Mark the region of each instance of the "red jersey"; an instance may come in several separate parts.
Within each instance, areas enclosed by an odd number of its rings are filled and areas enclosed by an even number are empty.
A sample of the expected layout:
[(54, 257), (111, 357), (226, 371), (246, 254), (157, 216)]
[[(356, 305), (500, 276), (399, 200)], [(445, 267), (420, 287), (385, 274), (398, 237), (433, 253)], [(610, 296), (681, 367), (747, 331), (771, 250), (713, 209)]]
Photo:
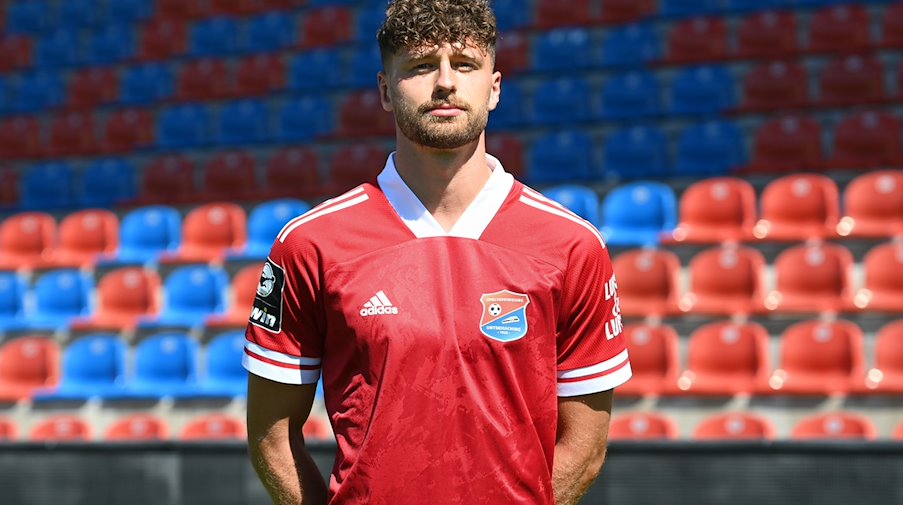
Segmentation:
[(278, 237), (264, 268), (248, 328), (244, 366), (252, 373), (283, 383), (315, 383), (322, 372), (326, 408), (337, 440), (337, 456), (329, 484), (330, 504), (402, 505), (407, 504), (553, 504), (552, 475), (559, 397), (610, 390), (631, 376), (611, 261), (600, 235), (592, 225), (513, 179), (495, 158), (486, 156), (494, 170), (484, 189), (447, 234), (397, 174), (392, 155), (377, 180), (324, 203), (287, 224)]

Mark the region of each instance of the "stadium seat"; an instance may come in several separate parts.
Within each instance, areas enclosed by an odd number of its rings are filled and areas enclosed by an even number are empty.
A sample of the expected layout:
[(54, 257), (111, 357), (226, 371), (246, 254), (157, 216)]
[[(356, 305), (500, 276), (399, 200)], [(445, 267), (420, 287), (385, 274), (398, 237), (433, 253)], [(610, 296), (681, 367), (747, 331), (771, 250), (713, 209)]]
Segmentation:
[[(898, 395), (903, 393), (903, 320), (898, 319), (885, 324), (878, 330), (874, 338), (873, 362), (874, 366), (868, 371), (863, 389), (856, 392), (872, 391), (879, 394), (893, 394)], [(903, 436), (903, 431), (899, 432)], [(901, 435), (898, 439), (903, 439)]]
[(45, 212), (34, 211), (21, 213), (5, 218), (0, 224), (0, 270), (30, 269), (48, 265), (55, 245), (57, 228), (57, 224), (53, 216)]
[(866, 370), (864, 338), (861, 328), (851, 321), (839, 320), (834, 323), (811, 320), (793, 324), (782, 332), (780, 346), (780, 364), (769, 380), (769, 384), (776, 392), (784, 394), (817, 395), (846, 394), (861, 384), (866, 375)]
[(800, 108), (809, 104), (809, 96), (808, 75), (804, 67), (798, 63), (783, 61), (773, 61), (773, 62), (761, 64), (751, 69), (745, 76), (743, 80), (743, 94), (742, 109), (749, 112), (753, 112)]
[(495, 68), (500, 71), (507, 77), (525, 71), (530, 70), (532, 66), (531, 56), (531, 39), (524, 35), (512, 32), (503, 35), (498, 39), (496, 47), (496, 61)]
[(736, 86), (733, 77), (727, 67), (710, 65), (704, 66), (689, 67), (679, 71), (675, 76), (671, 86), (671, 114), (684, 115), (706, 115), (719, 113), (734, 107), (735, 103), (734, 90)]
[(692, 438), (697, 441), (704, 440), (708, 441), (729, 440), (773, 440), (776, 436), (776, 430), (774, 424), (767, 418), (752, 412), (731, 412), (720, 414), (715, 414), (705, 418), (695, 427)]
[(537, 0), (534, 6), (535, 12), (535, 18), (534, 27), (544, 30), (561, 27), (571, 27), (583, 25), (592, 22), (596, 17), (593, 3), (589, 0)]
[(547, 197), (559, 203), (582, 218), (590, 222), (594, 226), (598, 226), (600, 222), (599, 215), (599, 208), (600, 204), (598, 196), (595, 190), (588, 186), (573, 184), (567, 185), (559, 185), (543, 189), (542, 194)]
[(230, 301), (227, 314), (221, 315), (215, 315), (206, 319), (205, 324), (206, 328), (243, 328), (247, 326), (256, 293), (257, 286), (259, 286), (261, 274), (261, 267), (259, 263), (255, 263), (242, 268), (234, 275), (230, 284)]
[(724, 245), (697, 252), (690, 262), (689, 269), (690, 288), (680, 303), (680, 308), (689, 313), (729, 316), (758, 314), (764, 312), (766, 263), (762, 253), (754, 248), (732, 245)]
[(211, 121), (208, 107), (204, 104), (198, 103), (192, 103), (167, 108), (162, 111), (158, 119), (158, 132), (157, 139), (159, 147), (166, 149), (182, 149), (201, 146), (209, 143), (211, 135)]
[(57, 115), (50, 123), (49, 139), (44, 149), (49, 156), (60, 158), (70, 156), (81, 156), (93, 154), (95, 150), (95, 123), (93, 114), (75, 111)]
[(674, 440), (678, 438), (678, 431), (676, 423), (670, 416), (653, 412), (634, 412), (617, 415), (611, 421), (608, 434), (609, 440)]
[(63, 105), (65, 98), (65, 87), (60, 72), (50, 69), (40, 69), (21, 74), (16, 89), (15, 108), (17, 112), (28, 113), (51, 109)]
[(679, 221), (670, 239), (679, 242), (702, 244), (710, 244), (728, 241), (746, 241), (752, 239), (752, 230), (757, 218), (757, 201), (755, 189), (747, 180), (735, 177), (714, 177), (692, 183), (681, 193), (679, 207)]
[(194, 57), (214, 57), (225, 56), (235, 53), (238, 48), (238, 36), (240, 32), (237, 20), (224, 16), (216, 16), (196, 21), (191, 27), (189, 33), (189, 54)]
[(196, 389), (191, 393), (194, 398), (203, 397), (228, 398), (245, 397), (247, 389), (247, 371), (241, 366), (241, 358), (244, 353), (244, 346), (246, 341), (243, 330), (237, 330), (218, 335), (207, 344), (204, 356), (205, 372), (199, 381)]
[(162, 205), (141, 207), (133, 210), (124, 215), (120, 228), (120, 245), (115, 257), (107, 260), (116, 263), (127, 263), (142, 264), (155, 261), (162, 254), (174, 254), (178, 249), (181, 243), (181, 216), (178, 210), (173, 207)]
[(149, 63), (124, 69), (122, 73), (122, 81), (121, 102), (128, 105), (140, 105), (153, 104), (173, 97), (173, 75), (168, 65), (164, 63)]
[(135, 329), (139, 318), (158, 313), (160, 304), (160, 278), (156, 272), (139, 267), (121, 267), (108, 272), (100, 278), (96, 291), (96, 310), (90, 317), (73, 321), (69, 327), (73, 330), (82, 330), (87, 331), (104, 330), (127, 331)]
[(31, 158), (39, 156), (43, 148), (41, 140), (41, 127), (35, 117), (20, 116), (0, 122), (0, 158), (12, 159), (21, 158)]
[[(0, 114), (6, 114), (16, 109), (14, 86), (11, 79), (9, 79), (4, 76), (0, 76)], [(1, 53), (0, 56), (4, 56)]]
[(111, 208), (134, 199), (136, 195), (135, 168), (127, 158), (107, 158), (97, 160), (86, 167), (83, 171), (76, 189), (76, 203), (83, 208)]
[(704, 62), (719, 61), (727, 57), (728, 35), (727, 26), (722, 18), (714, 17), (696, 17), (680, 21), (674, 24), (668, 36), (668, 62), (678, 64), (696, 62)]
[(186, 63), (182, 68), (178, 76), (178, 84), (177, 97), (181, 100), (208, 100), (227, 97), (231, 90), (229, 72), (223, 59), (206, 58)]
[(217, 413), (199, 415), (191, 419), (183, 428), (180, 435), (181, 440), (187, 441), (198, 440), (243, 440), (247, 438), (245, 425), (240, 419), (223, 414)]
[(600, 230), (607, 244), (615, 246), (654, 246), (660, 243), (663, 237), (672, 233), (676, 225), (677, 211), (676, 199), (673, 190), (665, 184), (652, 182), (640, 181), (619, 186), (611, 190), (603, 199), (601, 215)]
[(58, 15), (60, 26), (65, 27), (88, 29), (96, 28), (104, 22), (104, 12), (96, 0), (70, 0), (59, 5)]
[(134, 442), (143, 442), (167, 440), (169, 437), (169, 425), (161, 418), (149, 413), (136, 413), (119, 418), (110, 425), (105, 432), (104, 440), (109, 441)]
[(25, 279), (22, 275), (11, 271), (0, 271), (0, 331), (6, 331), (25, 327), (25, 297), (28, 290)]
[(51, 210), (68, 209), (74, 206), (74, 174), (71, 165), (65, 161), (58, 162), (48, 162), (30, 166), (23, 174), (20, 191), (21, 199), (21, 208), (27, 210)]
[(238, 61), (237, 68), (235, 72), (235, 93), (241, 96), (266, 94), (283, 90), (286, 86), (287, 80), (287, 70), (283, 58), (278, 55), (258, 54), (246, 57)]
[(202, 18), (208, 14), (207, 6), (207, 2), (200, 0), (156, 0), (156, 15), (161, 18), (172, 18), (185, 20)]
[(104, 209), (87, 209), (67, 214), (61, 221), (58, 228), (59, 241), (54, 251), (52, 259), (53, 263), (60, 267), (83, 268), (92, 268), (99, 257), (112, 255), (116, 253), (119, 245), (119, 220), (114, 212)]
[(187, 52), (188, 33), (186, 23), (180, 20), (171, 18), (158, 18), (145, 23), (141, 31), (138, 52), (138, 59), (145, 61), (155, 61), (166, 60), (180, 56)]
[(35, 307), (33, 312), (28, 315), (28, 326), (33, 329), (53, 331), (60, 330), (66, 330), (73, 319), (88, 316), (91, 310), (91, 298), (93, 291), (93, 283), (90, 278), (74, 269), (54, 269), (42, 274), (35, 283), (34, 288)]
[(136, 53), (136, 34), (133, 25), (108, 24), (93, 32), (88, 42), (88, 49), (86, 53), (86, 63), (93, 65), (113, 65), (122, 63), (133, 59)]
[(677, 158), (674, 171), (676, 175), (687, 176), (713, 176), (726, 175), (730, 172), (746, 165), (745, 137), (737, 125), (732, 122), (718, 119), (708, 121), (687, 127), (679, 136), (677, 147)]
[(83, 63), (81, 54), (82, 50), (81, 38), (76, 30), (63, 28), (39, 35), (36, 39), (37, 46), (35, 65), (42, 68), (63, 68), (77, 65)]
[(885, 89), (885, 69), (880, 60), (873, 57), (865, 57), (857, 55), (851, 55), (846, 57), (833, 59), (822, 69), (819, 77), (820, 91), (820, 104), (825, 107), (839, 107), (857, 105), (861, 105), (884, 102), (887, 97)]
[(838, 232), (841, 236), (879, 238), (903, 234), (903, 170), (878, 170), (857, 175), (845, 188), (843, 194), (843, 202), (844, 216), (838, 225)]
[(389, 155), (389, 151), (380, 144), (370, 143), (359, 143), (340, 148), (334, 152), (329, 167), (329, 184), (332, 189), (330, 194), (338, 194), (366, 182), (374, 180), (383, 167)]
[[(534, 11), (530, 2), (526, 0), (497, 0), (493, 2), (493, 7), (497, 20), (497, 27), (502, 36), (499, 40), (500, 43), (507, 36), (515, 34), (517, 30), (530, 27), (534, 22)], [(376, 9), (371, 13), (367, 11), (369, 16), (372, 16), (374, 22), (385, 20), (385, 8)], [(364, 37), (371, 36), (376, 31), (374, 26), (370, 25), (367, 31), (360, 30), (362, 26), (359, 21), (358, 28), (358, 38), (362, 41)], [(378, 7), (383, 7), (380, 3)], [(503, 71), (504, 75), (508, 74)]]
[(194, 197), (197, 201), (233, 201), (253, 199), (259, 194), (258, 189), (256, 163), (253, 157), (246, 151), (233, 150), (221, 152), (209, 160), (203, 170), (203, 193)]
[(245, 210), (237, 204), (229, 202), (216, 202), (198, 206), (189, 211), (185, 216), (182, 228), (182, 243), (176, 255), (164, 253), (161, 257), (162, 262), (176, 263), (193, 262), (221, 262), (228, 251), (243, 248), (246, 241), (247, 230)]
[(523, 179), (525, 171), (525, 162), (524, 158), (525, 152), (523, 143), (518, 136), (514, 134), (498, 133), (492, 133), (486, 137), (486, 148), (488, 153), (497, 157), (501, 157), (501, 161), (506, 172), (510, 173), (519, 180)]
[(223, 104), (219, 111), (219, 139), (218, 143), (232, 146), (239, 145), (243, 146), (257, 144), (267, 141), (270, 137), (270, 112), (266, 102), (262, 99), (244, 99)]
[(594, 112), (593, 101), (593, 95), (589, 81), (580, 77), (562, 77), (541, 81), (534, 92), (533, 107), (533, 123), (539, 125), (574, 125), (592, 118)]
[(530, 182), (536, 184), (549, 183), (562, 183), (580, 181), (588, 181), (594, 178), (597, 172), (593, 162), (593, 142), (588, 134), (580, 130), (567, 129), (543, 135), (536, 139), (529, 149), (529, 165), (527, 173)]
[(873, 246), (865, 256), (862, 262), (864, 273), (864, 287), (858, 291), (854, 300), (856, 307), (865, 310), (899, 314), (903, 312), (903, 241), (898, 240)]
[(600, 112), (602, 119), (610, 120), (646, 118), (658, 115), (662, 112), (660, 85), (656, 74), (645, 70), (633, 70), (613, 76), (604, 85), (601, 96), (602, 102)]
[(56, 341), (49, 338), (34, 336), (23, 336), (11, 340), (7, 340), (0, 344), (0, 402), (15, 402), (26, 399), (30, 399), (33, 393), (40, 388), (55, 386), (59, 382), (60, 368), (60, 348)]
[[(153, 4), (152, 0), (107, 0), (107, 12), (110, 20), (117, 22), (130, 23), (138, 22), (147, 19), (153, 11)], [(160, 1), (161, 6), (166, 2)], [(178, 0), (183, 2), (186, 0)]]
[(198, 347), (197, 343), (192, 337), (182, 333), (161, 333), (144, 338), (135, 346), (134, 357), (134, 374), (128, 377), (120, 391), (106, 396), (112, 400), (155, 400), (165, 398), (179, 398), (191, 392), (196, 386), (197, 381)]
[(374, 90), (354, 92), (344, 97), (339, 105), (338, 130), (338, 135), (345, 137), (394, 136), (395, 132), (395, 123), (393, 115), (383, 110), (378, 92)]
[(14, 211), (18, 209), (19, 203), (19, 172), (11, 169), (0, 169), (0, 211)]
[(302, 200), (286, 199), (272, 200), (260, 203), (251, 210), (248, 221), (248, 240), (244, 250), (229, 255), (229, 259), (262, 260), (266, 258), (275, 240), (283, 226), (292, 219), (301, 215), (310, 210), (311, 206)]
[(142, 318), (138, 326), (142, 328), (177, 327), (193, 328), (202, 326), (207, 317), (225, 313), (225, 299), (228, 287), (228, 277), (222, 268), (203, 265), (188, 265), (175, 268), (165, 279), (163, 286), (163, 306), (158, 314)]
[(88, 421), (75, 414), (54, 414), (36, 423), (31, 430), (28, 439), (32, 442), (84, 442), (92, 439), (92, 431), (91, 426)]
[(619, 24), (639, 21), (652, 16), (657, 13), (657, 3), (652, 0), (602, 0), (600, 21), (605, 24)]
[(289, 61), (289, 89), (298, 92), (319, 92), (341, 84), (344, 78), (343, 71), (344, 67), (341, 53), (334, 48), (322, 48), (294, 54)]
[(381, 52), (378, 45), (372, 44), (368, 41), (368, 45), (356, 49), (352, 54), (349, 68), (345, 77), (345, 83), (355, 88), (368, 89), (373, 88), (377, 83), (377, 74), (383, 70)]
[(796, 14), (790, 10), (780, 11), (767, 10), (749, 15), (741, 19), (737, 34), (738, 43), (737, 56), (741, 58), (755, 58), (766, 57), (781, 58), (793, 54), (798, 48), (798, 35), (799, 31)]
[(635, 23), (623, 26), (615, 26), (605, 31), (603, 40), (601, 62), (603, 66), (633, 66), (647, 64), (660, 59), (662, 55), (662, 43), (659, 32), (653, 25)]
[(155, 142), (155, 121), (149, 110), (141, 109), (125, 108), (111, 112), (107, 117), (100, 143), (100, 150), (108, 154), (131, 153), (150, 146)]
[(624, 326), (622, 334), (626, 342), (630, 358), (630, 364), (633, 375), (629, 381), (617, 388), (617, 395), (636, 396), (669, 394), (676, 391), (677, 378), (680, 371), (680, 349), (679, 336), (673, 327), (665, 325), (659, 326), (651, 326), (644, 323), (631, 323)]
[[(335, 123), (332, 107), (325, 97), (318, 96), (300, 96), (290, 98), (278, 108), (278, 129), (277, 138), (284, 142), (298, 142), (309, 141), (319, 137), (325, 136), (333, 132)], [(360, 126), (356, 129), (364, 130), (365, 126)], [(384, 115), (384, 111), (380, 110), (380, 116)]]
[(759, 240), (780, 241), (797, 241), (809, 239), (819, 239), (835, 237), (840, 214), (840, 204), (837, 185), (832, 178), (818, 174), (792, 174), (770, 181), (762, 192), (760, 200), (760, 219), (753, 229), (753, 233)]
[(822, 169), (825, 164), (822, 145), (822, 128), (819, 122), (809, 117), (789, 115), (770, 120), (756, 130), (753, 146), (753, 158), (746, 170), (755, 173), (783, 172)]
[(487, 129), (491, 132), (499, 130), (515, 130), (528, 123), (528, 115), (526, 112), (524, 87), (518, 80), (510, 80), (505, 83), (505, 87), (504, 94), (505, 98), (499, 101), (495, 109), (491, 111)]
[(328, 420), (321, 416), (310, 415), (302, 427), (302, 433), (306, 441), (307, 440), (322, 440), (320, 441), (334, 440), (334, 437), (332, 429)]
[(21, 0), (19, 1), (7, 2), (8, 5), (6, 13), (7, 20), (6, 29), (12, 33), (35, 35), (45, 32), (54, 28), (54, 16), (52, 15), (53, 9), (49, 2), (45, 0)]
[(267, 163), (264, 176), (263, 194), (267, 199), (288, 198), (303, 198), (312, 197), (318, 194), (321, 185), (318, 154), (314, 149), (301, 147), (289, 147), (277, 150)]
[(903, 4), (896, 3), (885, 6), (885, 11), (882, 17), (881, 38), (881, 43), (882, 47), (903, 47)]
[(661, 0), (660, 15), (667, 17), (673, 17), (678, 18), (690, 16), (698, 16), (712, 14), (720, 11), (722, 3), (717, 0)]
[(532, 46), (533, 54), (533, 69), (538, 71), (551, 72), (566, 70), (585, 69), (591, 68), (595, 62), (591, 32), (585, 28), (557, 28), (539, 32)]
[(849, 51), (867, 48), (871, 46), (871, 20), (867, 9), (861, 5), (837, 5), (823, 8), (814, 12), (810, 21), (808, 51), (819, 52)]
[(768, 380), (772, 371), (770, 363), (769, 336), (768, 331), (760, 324), (751, 322), (740, 324), (725, 321), (704, 324), (698, 327), (691, 333), (687, 347), (687, 366), (678, 379), (678, 387), (687, 394), (695, 395), (732, 396), (736, 394), (748, 395), (768, 391)]
[(18, 426), (13, 420), (6, 418), (0, 418), (0, 442), (13, 441), (17, 439), (19, 435), (18, 432)]
[(790, 439), (801, 440), (824, 439), (833, 440), (849, 439), (858, 440), (874, 440), (877, 436), (877, 431), (872, 421), (862, 415), (849, 412), (836, 412), (827, 414), (817, 414), (806, 417), (798, 422), (793, 428), (790, 435)]
[(33, 38), (21, 35), (8, 34), (0, 38), (0, 72), (5, 73), (28, 68), (32, 65), (33, 61), (34, 47)]
[(347, 6), (327, 6), (307, 11), (301, 20), (301, 29), (300, 44), (302, 48), (327, 47), (335, 46), (354, 40), (353, 31), (354, 27), (352, 11)]
[(901, 121), (898, 116), (884, 112), (866, 111), (854, 113), (842, 119), (835, 128), (833, 151), (831, 166), (838, 169), (894, 167), (903, 166), (903, 144), (901, 144)]
[(632, 249), (616, 255), (613, 260), (613, 266), (617, 274), (622, 316), (629, 317), (662, 316), (678, 313), (678, 302), (681, 295), (679, 286), (680, 262), (675, 253), (666, 250), (644, 249)]
[(776, 289), (768, 294), (765, 301), (767, 309), (779, 312), (834, 312), (854, 310), (854, 287), (853, 271), (854, 263), (851, 252), (843, 245), (815, 243), (808, 245), (800, 245), (789, 247), (779, 254), (774, 263), (775, 274), (777, 279)]
[(59, 401), (83, 401), (92, 398), (102, 398), (119, 392), (126, 375), (127, 344), (120, 336), (113, 334), (92, 334), (81, 337), (70, 343), (63, 349), (61, 378), (57, 386), (38, 390), (34, 396), (34, 402)]
[(75, 72), (68, 87), (68, 97), (67, 104), (70, 108), (81, 109), (91, 109), (99, 106), (106, 105), (116, 102), (119, 97), (119, 74), (111, 68), (93, 67)]
[(131, 203), (135, 205), (168, 204), (192, 203), (196, 201), (197, 191), (195, 184), (195, 172), (196, 168), (193, 161), (181, 155), (166, 155), (152, 160), (143, 168), (139, 186), (138, 197)]
[(257, 0), (209, 0), (207, 13), (214, 15), (235, 16), (246, 16), (258, 13), (268, 8)]

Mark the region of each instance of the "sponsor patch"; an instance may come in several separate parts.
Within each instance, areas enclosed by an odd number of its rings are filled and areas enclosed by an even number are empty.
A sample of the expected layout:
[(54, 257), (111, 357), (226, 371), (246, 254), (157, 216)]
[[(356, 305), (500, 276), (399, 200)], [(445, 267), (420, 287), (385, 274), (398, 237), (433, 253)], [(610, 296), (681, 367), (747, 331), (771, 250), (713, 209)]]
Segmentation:
[(282, 268), (268, 258), (263, 266), (249, 321), (252, 324), (274, 333), (280, 333), (281, 327), (283, 304), (283, 294), (285, 283), (285, 274)]
[(529, 303), (528, 295), (505, 290), (494, 293), (482, 294), (480, 300), (483, 307), (483, 312), (480, 324), (480, 331), (487, 337), (504, 342), (508, 342), (522, 338), (526, 335), (528, 327), (526, 313), (526, 308)]

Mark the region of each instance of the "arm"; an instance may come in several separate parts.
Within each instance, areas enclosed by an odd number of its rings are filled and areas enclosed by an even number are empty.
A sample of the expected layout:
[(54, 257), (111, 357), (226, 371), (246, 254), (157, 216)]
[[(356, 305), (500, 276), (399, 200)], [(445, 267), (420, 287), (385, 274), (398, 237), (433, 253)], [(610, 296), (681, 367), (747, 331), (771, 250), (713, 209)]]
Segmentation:
[(249, 373), (247, 404), (248, 445), (252, 463), (261, 481), (276, 505), (322, 505), (326, 503), (326, 484), (304, 444), (302, 427), (310, 412), (315, 395), (316, 384), (294, 385), (279, 383)]
[(569, 397), (559, 397), (558, 427), (553, 466), (553, 486), (556, 505), (576, 505), (600, 473), (604, 462), (612, 403), (613, 390), (609, 390), (585, 395)]

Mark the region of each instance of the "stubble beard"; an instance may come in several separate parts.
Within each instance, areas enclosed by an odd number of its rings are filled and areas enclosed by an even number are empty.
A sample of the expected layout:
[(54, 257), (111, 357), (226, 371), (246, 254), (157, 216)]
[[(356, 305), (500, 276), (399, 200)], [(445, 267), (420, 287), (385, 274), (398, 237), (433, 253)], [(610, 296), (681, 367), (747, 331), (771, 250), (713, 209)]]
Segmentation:
[(462, 109), (462, 113), (455, 117), (447, 117), (433, 116), (428, 112), (438, 104), (433, 103), (416, 106), (403, 105), (395, 108), (395, 118), (397, 126), (404, 136), (416, 144), (430, 148), (444, 150), (456, 149), (476, 141), (484, 131), (488, 123), (488, 107), (480, 107), (475, 110), (469, 107), (452, 103)]

